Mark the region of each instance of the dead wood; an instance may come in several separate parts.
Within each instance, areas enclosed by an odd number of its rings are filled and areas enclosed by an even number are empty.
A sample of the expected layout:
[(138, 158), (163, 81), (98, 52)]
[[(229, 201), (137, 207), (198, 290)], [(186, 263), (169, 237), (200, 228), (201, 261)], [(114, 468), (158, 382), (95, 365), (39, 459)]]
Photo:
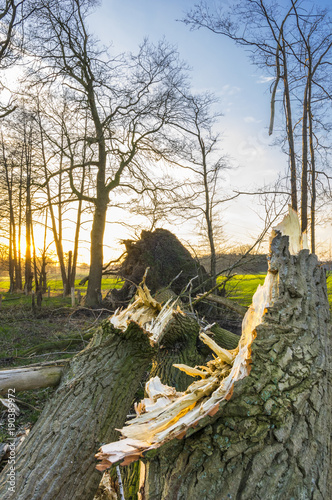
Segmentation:
[(207, 292), (207, 293), (198, 296), (194, 302), (193, 301), (193, 305), (196, 305), (199, 301), (204, 300), (210, 301), (224, 306), (225, 307), (237, 313), (239, 316), (244, 317), (248, 309), (248, 308), (245, 307), (230, 299), (229, 298), (220, 296)]
[(0, 370), (0, 394), (4, 394), (8, 392), (8, 389), (15, 389), (16, 392), (47, 387), (53, 387), (59, 384), (63, 370), (69, 360), (58, 360), (56, 361), (48, 362), (36, 364), (9, 369), (4, 370)]
[[(278, 227), (279, 231), (289, 230), (290, 238), (277, 234), (272, 241), (268, 275), (263, 287), (259, 289), (244, 320), (244, 328), (238, 351), (223, 351), (208, 340), (218, 358), (201, 370), (202, 381), (195, 382), (183, 393), (175, 394), (170, 387), (160, 386), (158, 380), (152, 378), (147, 385), (148, 396), (139, 405), (137, 418), (121, 430), (124, 440), (103, 446), (97, 456), (102, 459), (101, 467), (122, 461), (124, 465), (132, 459), (142, 458), (145, 465), (142, 469), (145, 499), (202, 498), (209, 500), (217, 500), (229, 498), (273, 500), (309, 498), (322, 500), (331, 497), (329, 474), (331, 467), (331, 416), (330, 361), (331, 347), (328, 327), (329, 315), (325, 273), (318, 263), (317, 258), (302, 246), (301, 233), (294, 230), (294, 216), (292, 211), (288, 220)], [(221, 378), (225, 364), (233, 368)], [(189, 373), (198, 374), (198, 370), (182, 366)], [(161, 407), (158, 398), (165, 398)]]
[(60, 385), (47, 404), (29, 436), (20, 447), (16, 459), (16, 481), (15, 492), (8, 491), (7, 468), (1, 473), (0, 488), (0, 498), (23, 500), (41, 499), (46, 500), (92, 499), (102, 476), (95, 468), (93, 453), (97, 444), (117, 435), (115, 428), (126, 419), (138, 387), (151, 360), (153, 351), (150, 345), (148, 336), (133, 321), (124, 332), (116, 331), (107, 320), (98, 329), (88, 347), (71, 359), (64, 369)]

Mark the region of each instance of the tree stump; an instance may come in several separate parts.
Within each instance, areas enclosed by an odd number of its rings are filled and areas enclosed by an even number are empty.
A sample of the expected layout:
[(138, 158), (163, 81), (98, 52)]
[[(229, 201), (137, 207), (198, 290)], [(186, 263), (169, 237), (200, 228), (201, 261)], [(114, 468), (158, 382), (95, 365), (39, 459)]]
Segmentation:
[(329, 309), (326, 286), (325, 271), (318, 265), (317, 257), (304, 249), (296, 256), (290, 255), (288, 248), (288, 237), (278, 235), (272, 242), (269, 272), (278, 274), (278, 288), (272, 304), (264, 316), (264, 322), (257, 327), (257, 337), (252, 346), (252, 368), (249, 376), (235, 384), (233, 395), (229, 401), (221, 403), (221, 410), (196, 432), (180, 441), (174, 440), (158, 449), (147, 453), (145, 486), (143, 496), (146, 500), (203, 498), (207, 500), (253, 500), (316, 499), (323, 500), (332, 497), (331, 486), (328, 476), (331, 465), (331, 413), (330, 364)]

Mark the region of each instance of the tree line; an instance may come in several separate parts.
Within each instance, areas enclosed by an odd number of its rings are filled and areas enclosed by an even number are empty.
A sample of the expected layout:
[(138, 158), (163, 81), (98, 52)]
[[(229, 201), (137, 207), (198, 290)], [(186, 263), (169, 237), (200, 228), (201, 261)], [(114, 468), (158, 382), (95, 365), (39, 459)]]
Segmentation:
[[(80, 229), (84, 212), (91, 214), (90, 265), (86, 304), (92, 306), (98, 305), (104, 264), (103, 243), (107, 217), (113, 208), (121, 206), (148, 218), (152, 227), (169, 217), (195, 218), (201, 228), (211, 256), (210, 272), (216, 278), (216, 258), (221, 204), (239, 195), (234, 191), (227, 193), (222, 188), (222, 174), (229, 164), (221, 149), (221, 142), (215, 128), (220, 116), (216, 106), (216, 97), (209, 93), (193, 94), (187, 70), (176, 49), (164, 40), (156, 44), (144, 40), (135, 54), (114, 54), (101, 47), (87, 26), (88, 16), (97, 4), (91, 0), (6, 0), (0, 12), (2, 36), (0, 46), (0, 65), (4, 75), (14, 68), (20, 67), (20, 85), (11, 85), (11, 94), (2, 80), (0, 174), (3, 203), (0, 212), (2, 232), (8, 239), (9, 271), (12, 290), (46, 286), (47, 230), (51, 229), (64, 287), (67, 294), (74, 283), (80, 242)], [(185, 22), (194, 28), (205, 27), (230, 38), (249, 49), (255, 63), (271, 74), (271, 135), (277, 121), (280, 128), (278, 136), (289, 157), (289, 173), (285, 189), (294, 209), (301, 207), (302, 230), (306, 230), (310, 221), (311, 247), (314, 252), (317, 199), (330, 201), (329, 175), (325, 167), (330, 152), (328, 139), (331, 98), (330, 77), (332, 39), (328, 13), (307, 2), (291, 1), (287, 7), (260, 1), (246, 0), (231, 11), (213, 11), (203, 2), (187, 15)], [(63, 245), (63, 229), (70, 212), (73, 228), (72, 249), (67, 259)], [(44, 247), (38, 257), (35, 242), (35, 231), (44, 231)], [(22, 234), (26, 238), (24, 256), (21, 249)]]

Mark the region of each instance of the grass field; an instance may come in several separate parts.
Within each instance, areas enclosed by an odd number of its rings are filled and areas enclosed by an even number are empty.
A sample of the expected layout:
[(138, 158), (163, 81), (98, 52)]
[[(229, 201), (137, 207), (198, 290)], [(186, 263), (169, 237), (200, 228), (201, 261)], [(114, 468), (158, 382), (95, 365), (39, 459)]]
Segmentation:
[[(265, 274), (247, 274), (245, 275), (236, 275), (227, 283), (226, 287), (227, 295), (237, 301), (241, 304), (247, 306), (251, 305), (251, 299), (259, 284), (264, 284)], [(60, 306), (71, 306), (71, 301), (70, 297), (62, 298), (63, 286), (62, 281), (56, 277), (51, 278), (47, 281), (50, 288), (51, 299), (47, 299), (47, 293), (44, 297), (43, 304), (48, 305), (52, 304)], [(25, 297), (22, 293), (14, 294), (8, 293), (9, 285), (9, 279), (0, 277), (0, 293), (2, 295), (5, 308), (8, 305), (14, 306), (16, 302), (22, 304), (31, 302), (31, 298)], [(122, 281), (111, 277), (102, 279), (102, 295), (104, 296), (109, 289), (114, 288), (118, 288), (122, 286)], [(327, 275), (327, 288), (330, 305), (332, 303), (332, 274)], [(75, 291), (80, 290), (83, 296), (86, 291), (87, 285), (83, 286), (79, 284), (81, 277), (75, 281)]]
[(237, 301), (242, 305), (249, 306), (251, 302), (252, 297), (256, 290), (258, 286), (264, 284), (265, 274), (260, 275), (260, 274), (255, 275), (251, 274), (247, 275), (237, 275), (232, 278), (226, 285), (227, 296)]
[[(56, 293), (61, 293), (63, 290), (63, 285), (61, 279), (57, 276), (53, 276), (55, 277), (50, 276), (50, 278), (46, 281), (51, 290), (51, 293), (55, 292)], [(111, 277), (102, 279), (102, 290), (108, 290), (115, 287), (120, 287), (122, 282), (118, 279)], [(8, 292), (9, 286), (9, 279), (6, 277), (0, 277), (0, 292)], [(87, 283), (83, 286), (78, 283), (83, 278), (79, 277), (75, 281), (75, 289), (84, 292), (87, 288)]]
[[(264, 282), (265, 274), (259, 275), (261, 274), (252, 275), (248, 274), (246, 275), (236, 275), (231, 281), (227, 283), (226, 288), (228, 296), (243, 305), (248, 306), (251, 304), (252, 297), (260, 283), (261, 286)], [(328, 274), (327, 279), (327, 290), (330, 306), (332, 306), (332, 274)]]
[[(48, 291), (43, 297), (43, 306), (64, 307), (71, 307), (71, 297), (63, 297), (63, 285), (61, 280), (57, 277), (50, 277), (47, 282), (48, 287), (50, 287), (50, 298), (48, 298)], [(31, 296), (25, 296), (23, 292), (15, 293), (8, 293), (9, 286), (9, 282), (8, 278), (0, 277), (0, 293), (2, 296), (2, 308), (13, 307), (16, 305), (26, 305), (31, 304)], [(122, 286), (122, 282), (114, 277), (111, 277), (102, 279), (102, 287), (101, 287), (103, 298), (109, 289), (114, 288), (118, 288)], [(86, 293), (87, 287), (87, 283), (83, 286), (79, 284), (81, 278), (78, 278), (75, 282), (75, 292), (80, 291), (82, 296)]]

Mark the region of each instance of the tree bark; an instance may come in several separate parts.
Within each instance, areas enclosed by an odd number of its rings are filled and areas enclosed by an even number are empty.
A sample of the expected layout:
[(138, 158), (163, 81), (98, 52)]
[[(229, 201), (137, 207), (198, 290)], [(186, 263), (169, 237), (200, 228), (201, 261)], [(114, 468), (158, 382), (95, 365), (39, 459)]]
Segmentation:
[(289, 149), (290, 167), (291, 198), (291, 205), (294, 210), (297, 211), (297, 184), (296, 180), (297, 176), (296, 171), (296, 160), (294, 143), (294, 139), (292, 119), (292, 113), (290, 93), (288, 79), (287, 54), (284, 40), (282, 45), (283, 63), (283, 73), (284, 91), (285, 107), (286, 123), (287, 137)]
[(91, 233), (91, 250), (90, 255), (91, 255), (89, 275), (88, 286), (85, 304), (88, 306), (96, 306), (100, 303), (99, 296), (101, 292), (102, 271), (103, 265), (103, 242), (106, 219), (107, 205), (107, 201), (104, 203), (96, 203), (96, 205)]
[[(311, 78), (309, 81), (308, 96), (308, 111), (309, 133), (309, 146), (310, 150), (311, 170), (311, 201), (310, 212), (311, 242), (311, 252), (315, 253), (315, 225), (316, 213), (316, 176), (315, 153), (314, 141), (313, 122), (311, 105), (312, 97), (311, 98), (312, 91)], [(310, 70), (311, 73), (311, 67)]]
[(233, 395), (229, 401), (222, 402), (219, 412), (213, 417), (207, 417), (194, 429), (187, 431), (187, 437), (180, 441), (174, 440), (155, 450), (146, 453), (146, 476), (143, 498), (151, 500), (181, 500), (196, 498), (207, 500), (224, 500), (228, 499), (247, 500), (322, 499), (331, 498), (331, 484), (328, 480), (328, 472), (331, 467), (331, 433), (330, 342), (328, 335), (329, 308), (327, 297), (325, 273), (318, 264), (316, 256), (303, 249), (296, 257), (288, 254), (288, 237), (277, 236), (272, 243), (273, 254), (270, 263), (270, 272), (279, 274), (278, 290), (271, 306), (265, 314), (263, 323), (257, 327), (257, 336), (252, 349), (252, 367), (250, 375), (235, 384)]
[(97, 332), (88, 347), (73, 358), (64, 372), (61, 383), (54, 396), (47, 404), (41, 416), (29, 436), (19, 450), (16, 462), (16, 484), (14, 493), (8, 490), (7, 476), (8, 468), (3, 471), (0, 484), (0, 497), (9, 500), (55, 500), (92, 499), (102, 476), (95, 468), (95, 460), (94, 455), (100, 443), (117, 437), (116, 426), (123, 425), (140, 382), (151, 360), (153, 350), (149, 343), (148, 336), (132, 321), (125, 332), (115, 331), (107, 320)]
[(302, 164), (301, 187), (301, 228), (302, 232), (307, 231), (308, 223), (308, 87), (309, 83), (310, 75), (308, 75), (306, 84), (304, 92), (303, 107), (302, 126)]
[(25, 264), (25, 289), (28, 294), (32, 291), (33, 274), (32, 271), (31, 245), (32, 220), (31, 197), (31, 172), (30, 166), (27, 161), (26, 168), (26, 241)]

